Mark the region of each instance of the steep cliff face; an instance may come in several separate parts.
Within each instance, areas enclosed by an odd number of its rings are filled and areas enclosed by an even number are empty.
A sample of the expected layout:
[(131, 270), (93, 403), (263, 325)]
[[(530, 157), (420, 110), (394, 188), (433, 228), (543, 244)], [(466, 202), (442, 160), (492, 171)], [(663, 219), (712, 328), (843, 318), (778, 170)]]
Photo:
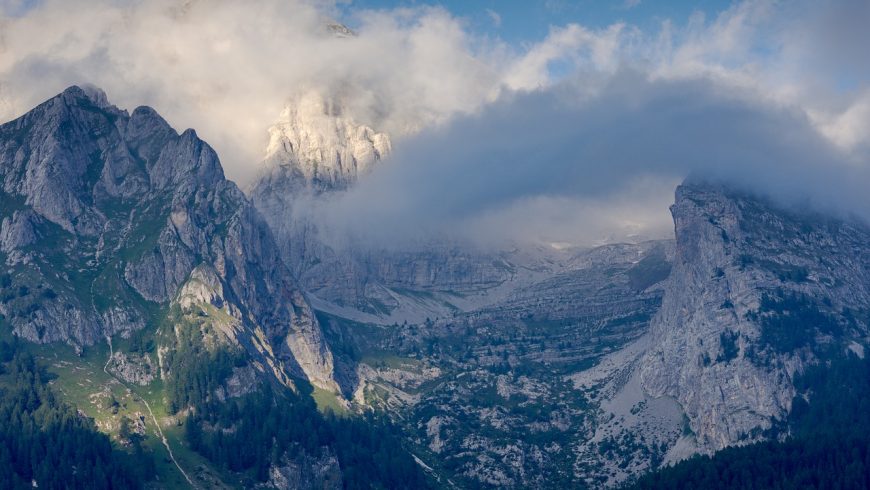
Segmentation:
[(197, 267), (205, 264), (221, 288), (222, 301), (233, 305), (246, 336), (260, 333), (275, 358), (296, 367), (296, 373), (324, 386), (331, 386), (332, 360), (311, 310), (283, 262), (267, 225), (236, 185), (225, 179), (215, 152), (190, 129), (179, 135), (152, 108), (139, 107), (130, 114), (109, 104), (101, 90), (72, 87), (19, 118), (0, 127), (0, 176), (3, 184), (0, 247), (6, 266), (0, 310), (16, 334), (37, 342), (61, 341), (86, 346), (106, 337), (155, 324)]
[(509, 254), (494, 253), (444, 242), (435, 242), (410, 247), (404, 250), (369, 249), (347, 250), (328, 250), (319, 261), (301, 270), (300, 280), (313, 295), (324, 302), (346, 309), (356, 310), (365, 314), (365, 318), (380, 323), (422, 322), (426, 318), (441, 317), (488, 303), (506, 290), (517, 285), (536, 272), (522, 268)]
[(863, 352), (870, 316), (870, 231), (862, 224), (782, 209), (763, 200), (711, 185), (690, 182), (678, 188), (673, 209), (676, 237), (676, 251), (673, 271), (667, 283), (661, 309), (651, 323), (651, 344), (642, 364), (642, 385), (651, 396), (674, 396), (686, 411), (699, 448), (708, 451), (758, 438), (763, 430), (788, 413), (794, 393), (792, 378), (808, 363), (844, 353), (848, 349)]

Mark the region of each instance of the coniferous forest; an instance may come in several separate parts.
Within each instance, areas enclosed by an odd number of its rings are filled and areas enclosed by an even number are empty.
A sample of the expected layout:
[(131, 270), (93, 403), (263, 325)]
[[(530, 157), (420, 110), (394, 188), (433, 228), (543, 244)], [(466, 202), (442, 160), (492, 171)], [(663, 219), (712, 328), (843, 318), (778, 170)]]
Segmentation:
[[(321, 415), (310, 395), (310, 386), (303, 385), (301, 393), (277, 391), (267, 385), (257, 391), (234, 400), (201, 402), (185, 420), (185, 437), (192, 448), (222, 468), (242, 475), (252, 484), (266, 480), (270, 466), (289, 459), (296, 462), (318, 457), (326, 451), (338, 460), (344, 488), (427, 488), (429, 484), (421, 469), (404, 448), (396, 434), (397, 429), (379, 417), (340, 417), (330, 413)], [(147, 464), (153, 456), (143, 453), (140, 445), (134, 444), (132, 453), (114, 447), (108, 436), (97, 431), (93, 422), (59, 399), (48, 384), (51, 375), (16, 341), (0, 341), (0, 489), (32, 488), (35, 481), (40, 488), (135, 489), (154, 478), (154, 464)], [(192, 399), (184, 392), (183, 398)]]
[(72, 407), (61, 401), (47, 384), (49, 376), (30, 354), (21, 351), (17, 342), (0, 341), (0, 444), (0, 489), (20, 489), (38, 487), (44, 489), (138, 489), (153, 476), (148, 473), (149, 466), (135, 460), (134, 456), (114, 448), (108, 436), (97, 431), (92, 421), (82, 416)]
[(335, 455), (341, 469), (344, 487), (350, 489), (379, 488), (416, 489), (429, 487), (421, 469), (402, 445), (397, 429), (387, 421), (374, 416), (358, 417), (320, 413), (309, 393), (276, 392), (267, 385), (255, 393), (222, 402), (206, 403), (189, 415), (185, 423), (185, 435), (192, 448), (223, 468), (236, 472), (248, 472), (256, 482), (266, 480), (271, 464), (279, 465), (286, 459), (299, 462), (311, 457), (319, 457), (325, 450)]
[(295, 391), (278, 384), (264, 383), (247, 395), (219, 400), (213, 395), (235, 368), (244, 365), (244, 356), (224, 347), (208, 350), (201, 329), (177, 319), (171, 331), (180, 333), (174, 346), (165, 356), (167, 400), (170, 411), (177, 414), (188, 409), (184, 425), (185, 438), (192, 448), (220, 467), (240, 475), (254, 484), (268, 479), (270, 468), (288, 463), (299, 465), (325, 455), (337, 458), (345, 488), (424, 488), (428, 485), (422, 469), (404, 447), (397, 428), (381, 417), (326, 414), (320, 412), (311, 395), (312, 386), (302, 380), (294, 380)]

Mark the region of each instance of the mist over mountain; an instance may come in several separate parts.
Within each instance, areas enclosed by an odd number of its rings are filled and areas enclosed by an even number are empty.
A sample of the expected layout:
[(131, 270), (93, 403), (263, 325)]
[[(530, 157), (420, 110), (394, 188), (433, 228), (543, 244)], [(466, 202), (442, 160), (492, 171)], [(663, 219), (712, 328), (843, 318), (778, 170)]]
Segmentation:
[[(415, 6), (389, 9), (348, 8), (328, 2), (259, 2), (255, 9), (228, 2), (167, 2), (42, 2), (4, 9), (3, 63), (0, 67), (0, 97), (8, 120), (73, 83), (97, 84), (122, 106), (148, 104), (182, 125), (192, 127), (215, 145), (230, 175), (245, 189), (255, 181), (269, 141), (268, 129), (283, 118), (280, 112), (313, 91), (339, 109), (346, 118), (390, 137), (397, 161), (337, 214), (336, 223), (365, 221), (365, 216), (341, 216), (372, 208), (370, 224), (395, 232), (394, 220), (468, 235), (478, 228), (490, 239), (516, 220), (548, 225), (511, 234), (546, 242), (600, 243), (633, 235), (656, 237), (667, 231), (667, 215), (648, 210), (666, 203), (676, 183), (694, 169), (728, 171), (771, 192), (789, 194), (785, 188), (810, 185), (834, 169), (837, 189), (864, 178), (868, 135), (866, 61), (855, 49), (868, 41), (859, 19), (867, 19), (866, 8), (846, 0), (821, 5), (802, 1), (785, 4), (759, 0), (733, 3), (715, 12), (687, 12), (688, 20), (673, 19), (640, 26), (617, 19), (605, 26), (584, 26), (582, 21), (554, 27), (537, 42), (520, 45), (469, 29), (466, 19), (444, 7)], [(831, 193), (820, 183), (812, 199), (829, 206), (826, 194), (851, 195), (854, 188)], [(342, 36), (327, 27), (341, 17), (353, 27)], [(721, 148), (701, 156), (704, 141)], [(450, 207), (435, 202), (442, 195), (452, 197)], [(788, 148), (793, 140), (811, 153)], [(782, 124), (781, 133), (764, 134)], [(405, 217), (391, 216), (411, 207)], [(558, 179), (564, 169), (573, 177)], [(668, 112), (658, 106), (675, 103)]]
[(722, 1), (689, 8), (681, 2), (626, 2), (616, 7), (569, 2), (472, 4), (447, 0), (429, 5), (404, 0), (306, 1), (0, 1), (0, 420), (0, 488), (740, 488), (870, 488), (868, 386), (870, 381), (870, 144), (870, 73), (866, 55), (870, 9), (860, 1)]
[[(602, 80), (576, 80), (549, 89), (513, 95), (497, 101), (477, 115), (457, 118), (450, 126), (424, 132), (398, 146), (390, 161), (358, 186), (331, 210), (359, 235), (384, 236), (387, 241), (402, 240), (402, 234), (434, 231), (459, 233), (476, 238), (512, 240), (548, 238), (553, 242), (594, 243), (605, 238), (604, 230), (614, 234), (611, 239), (624, 240), (633, 234), (656, 238), (670, 235), (669, 218), (661, 204), (658, 215), (648, 216), (646, 194), (661, 193), (688, 175), (720, 180), (743, 189), (775, 198), (785, 205), (802, 205), (842, 214), (855, 213), (870, 219), (863, 211), (870, 208), (862, 183), (870, 178), (866, 165), (853, 162), (848, 154), (823, 137), (800, 110), (758, 100), (755, 93), (717, 84), (705, 79), (679, 80), (651, 80), (644, 74), (628, 70)], [(536, 229), (538, 217), (558, 213), (563, 205), (578, 214), (564, 223), (551, 223), (552, 229)], [(606, 210), (628, 195), (637, 196), (623, 216), (609, 214)], [(544, 196), (553, 201), (540, 209), (528, 204)], [(608, 220), (612, 228), (603, 230), (602, 220)], [(598, 230), (602, 235), (587, 235)]]

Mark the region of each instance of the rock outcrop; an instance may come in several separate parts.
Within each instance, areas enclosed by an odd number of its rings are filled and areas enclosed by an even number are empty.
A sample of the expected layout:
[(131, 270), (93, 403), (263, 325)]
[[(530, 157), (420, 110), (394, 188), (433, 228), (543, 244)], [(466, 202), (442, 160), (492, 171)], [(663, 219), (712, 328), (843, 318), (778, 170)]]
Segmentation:
[(148, 354), (141, 355), (121, 352), (114, 352), (106, 367), (109, 372), (120, 379), (126, 382), (142, 386), (146, 386), (153, 381), (157, 372), (156, 366)]
[(325, 450), (320, 456), (314, 457), (303, 454), (293, 459), (285, 457), (278, 463), (272, 465), (269, 470), (269, 480), (262, 484), (258, 484), (256, 488), (280, 490), (337, 490), (343, 488), (343, 481), (338, 460), (331, 452)]

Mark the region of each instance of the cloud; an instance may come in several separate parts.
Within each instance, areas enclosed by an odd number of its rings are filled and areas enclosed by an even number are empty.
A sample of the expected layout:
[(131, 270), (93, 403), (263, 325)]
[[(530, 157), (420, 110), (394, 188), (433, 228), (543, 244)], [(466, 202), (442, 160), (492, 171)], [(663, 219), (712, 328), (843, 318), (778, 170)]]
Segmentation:
[(373, 236), (392, 244), (408, 237), (456, 233), (477, 241), (543, 241), (583, 243), (669, 235), (672, 229), (667, 209), (675, 184), (688, 175), (720, 180), (791, 203), (809, 204), (833, 211), (870, 210), (870, 199), (857, 183), (870, 181), (867, 169), (849, 165), (846, 154), (819, 133), (802, 110), (765, 101), (755, 92), (713, 82), (706, 78), (666, 80), (627, 68), (602, 78), (579, 78), (542, 90), (509, 94), (474, 115), (458, 117), (448, 126), (422, 132), (396, 152), (395, 157), (334, 205), (324, 219), (359, 236)]
[(862, 160), (860, 163), (867, 164), (865, 156), (870, 153), (870, 89), (867, 89), (842, 112), (836, 113), (813, 113), (814, 118), (822, 133), (839, 146), (844, 148), (855, 149)]
[(621, 55), (620, 51), (624, 24), (615, 24), (604, 30), (591, 30), (576, 24), (569, 24), (564, 27), (552, 28), (545, 39), (532, 47), (524, 54), (516, 59), (504, 76), (504, 84), (511, 89), (534, 89), (549, 85), (553, 81), (551, 75), (552, 64), (558, 60), (569, 60), (572, 71), (577, 68), (594, 71), (609, 71), (619, 64)]
[(809, 115), (818, 129), (847, 151), (860, 150), (860, 137), (845, 135), (850, 132), (870, 136), (858, 127), (868, 127), (861, 121), (855, 120), (854, 115), (862, 111), (870, 84), (870, 59), (861, 52), (870, 42), (870, 4), (861, 0), (834, 0), (823, 2), (804, 0), (781, 2), (773, 0), (743, 0), (709, 20), (702, 12), (695, 12), (686, 26), (677, 26), (666, 20), (660, 32), (634, 41), (634, 59), (647, 59), (650, 72), (663, 78), (702, 77), (756, 91), (761, 98), (798, 107)]
[(73, 83), (91, 83), (104, 89), (115, 104), (130, 108), (143, 104), (153, 106), (178, 128), (193, 127), (218, 150), (230, 176), (244, 180), (263, 156), (268, 128), (278, 116), (287, 98), (308, 87), (324, 89), (353, 102), (348, 109), (361, 121), (398, 135), (441, 120), (453, 113), (473, 110), (498, 94), (501, 76), (497, 68), (504, 50), (495, 43), (491, 48), (472, 49), (479, 44), (450, 13), (438, 7), (356, 12), (357, 36), (336, 37), (327, 28), (333, 8), (326, 2), (267, 0), (251, 3), (226, 1), (189, 1), (45, 0), (18, 16), (0, 14), (0, 80), (6, 108), (0, 120), (13, 118)]
[(518, 89), (546, 85), (551, 80), (547, 64), (562, 58), (580, 58), (576, 51), (586, 44), (596, 60), (606, 56), (613, 34), (598, 42), (596, 33), (574, 26), (556, 30), (540, 43), (516, 50), (496, 39), (478, 37), (464, 29), (462, 20), (442, 8), (425, 7), (384, 10), (350, 10), (356, 36), (335, 36), (327, 27), (338, 10), (332, 2), (308, 0), (264, 0), (253, 2), (186, 0), (46, 0), (36, 3), (7, 2), (0, 11), (0, 121), (9, 120), (73, 84), (89, 83), (103, 88), (114, 103), (122, 107), (153, 106), (178, 128), (193, 127), (218, 150), (229, 176), (243, 182), (250, 178), (264, 154), (268, 128), (276, 121), (287, 99), (313, 88), (345, 102), (345, 111), (353, 118), (397, 138), (445, 121), (455, 114), (470, 113), (497, 98), (506, 84)]
[(485, 13), (490, 19), (495, 27), (500, 27), (502, 23), (502, 18), (500, 14), (494, 10), (490, 9), (485, 9)]
[[(517, 47), (467, 30), (467, 25), (443, 8), (423, 7), (375, 10), (339, 9), (329, 1), (269, 0), (247, 3), (224, 0), (46, 0), (39, 2), (0, 2), (0, 121), (17, 115), (73, 83), (91, 83), (105, 89), (113, 102), (128, 109), (145, 103), (156, 108), (177, 128), (193, 127), (218, 150), (229, 176), (244, 184), (258, 166), (267, 142), (267, 128), (277, 119), (287, 99), (313, 88), (342, 100), (350, 117), (394, 137), (395, 156), (341, 201), (327, 208), (331, 225), (385, 237), (448, 232), (479, 239), (591, 242), (670, 233), (666, 206), (676, 182), (691, 172), (714, 173), (781, 196), (804, 196), (828, 207), (866, 206), (854, 182), (865, 182), (870, 126), (870, 60), (863, 51), (870, 42), (870, 8), (860, 0), (808, 1), (744, 0), (712, 18), (697, 11), (684, 26), (665, 19), (659, 29), (646, 30), (624, 23), (596, 29), (578, 24), (555, 26), (537, 43)], [(348, 11), (357, 35), (336, 37), (326, 26), (341, 11)], [(549, 0), (544, 8), (563, 10), (564, 2)]]

